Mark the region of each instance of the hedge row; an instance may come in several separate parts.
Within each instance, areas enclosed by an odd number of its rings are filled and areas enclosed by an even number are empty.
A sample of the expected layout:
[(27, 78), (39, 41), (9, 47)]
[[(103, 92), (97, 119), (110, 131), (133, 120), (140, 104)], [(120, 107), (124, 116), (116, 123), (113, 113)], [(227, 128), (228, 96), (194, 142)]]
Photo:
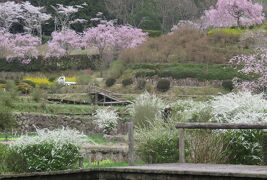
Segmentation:
[(72, 69), (70, 70), (91, 69), (95, 69), (96, 67), (96, 63), (100, 56), (96, 55), (89, 56), (85, 55), (70, 55), (70, 56), (57, 59), (58, 58), (44, 59), (43, 57), (39, 57), (37, 60), (33, 60), (28, 64), (26, 65), (21, 63), (17, 60), (16, 59), (10, 62), (7, 62), (6, 59), (0, 59), (0, 71), (25, 71), (29, 72), (40, 71), (50, 71), (67, 70)]
[(171, 77), (175, 79), (194, 78), (198, 79), (199, 80), (230, 80), (234, 78), (234, 77), (238, 77), (244, 79), (250, 79), (250, 77), (240, 73), (235, 69), (229, 66), (225, 65), (217, 65), (213, 64), (209, 65), (205, 64), (164, 64), (166, 65), (160, 64), (138, 64), (140, 65), (135, 65), (131, 67), (136, 71), (135, 76), (138, 77), (147, 77), (158, 76), (163, 78), (166, 77)]

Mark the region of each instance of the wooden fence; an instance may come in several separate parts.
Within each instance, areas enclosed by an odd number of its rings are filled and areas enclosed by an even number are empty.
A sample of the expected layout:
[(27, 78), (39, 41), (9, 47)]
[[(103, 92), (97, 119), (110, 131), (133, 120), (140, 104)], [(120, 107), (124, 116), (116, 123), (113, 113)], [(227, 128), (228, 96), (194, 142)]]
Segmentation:
[(267, 129), (267, 123), (261, 124), (243, 124), (225, 123), (181, 123), (176, 125), (176, 128), (179, 129), (179, 162), (181, 163), (185, 163), (185, 129)]

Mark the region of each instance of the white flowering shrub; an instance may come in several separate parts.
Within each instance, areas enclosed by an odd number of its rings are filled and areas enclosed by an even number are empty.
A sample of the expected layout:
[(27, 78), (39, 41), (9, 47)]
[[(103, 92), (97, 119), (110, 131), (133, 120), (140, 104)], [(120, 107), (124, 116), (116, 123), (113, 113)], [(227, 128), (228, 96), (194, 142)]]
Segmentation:
[[(20, 162), (26, 163), (24, 165), (24, 170), (32, 172), (39, 171), (49, 171), (71, 169), (77, 167), (80, 154), (80, 148), (83, 142), (84, 135), (83, 135), (77, 131), (66, 128), (51, 131), (46, 129), (37, 129), (37, 136), (23, 136), (17, 140), (11, 145), (10, 150), (13, 154), (20, 157)], [(15, 164), (9, 164), (9, 167), (12, 171), (12, 166)], [(13, 169), (15, 171), (22, 171), (19, 169)], [(15, 158), (12, 163), (17, 163)]]
[(193, 122), (206, 122), (210, 120), (212, 115), (211, 110), (210, 104), (206, 102), (197, 101), (189, 100), (179, 100), (172, 104), (173, 109), (174, 117), (179, 117), (180, 119), (180, 121)]
[(148, 92), (144, 92), (146, 93), (140, 95), (135, 99), (133, 104), (128, 107), (130, 108), (128, 108), (131, 115), (136, 126), (140, 127), (144, 127), (148, 125), (151, 121), (153, 121), (159, 117), (161, 117), (161, 113), (162, 111), (166, 106), (165, 102), (154, 94), (149, 94)]
[(116, 127), (118, 123), (119, 117), (117, 113), (113, 110), (109, 108), (105, 108), (103, 109), (99, 109), (96, 111), (95, 120), (96, 118), (95, 122), (98, 127), (98, 128), (102, 129), (105, 134), (108, 134), (113, 131)]
[(255, 95), (250, 92), (239, 92), (237, 93), (231, 93), (224, 95), (215, 97), (214, 100), (211, 101), (211, 105), (213, 109), (214, 120), (219, 122), (238, 123), (258, 123), (267, 122), (267, 101), (263, 96), (263, 94), (255, 94)]

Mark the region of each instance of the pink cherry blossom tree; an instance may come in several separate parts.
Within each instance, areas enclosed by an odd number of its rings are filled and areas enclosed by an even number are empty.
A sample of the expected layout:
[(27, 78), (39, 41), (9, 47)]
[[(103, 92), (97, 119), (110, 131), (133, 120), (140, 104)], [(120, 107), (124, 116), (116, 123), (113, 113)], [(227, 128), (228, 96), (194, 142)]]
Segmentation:
[(212, 27), (235, 27), (246, 26), (244, 27), (251, 26), (261, 24), (264, 22), (264, 18), (263, 7), (260, 3), (255, 3), (251, 0), (218, 0), (217, 5), (216, 3), (215, 7), (211, 7), (210, 10), (205, 11), (204, 15), (202, 18), (205, 24), (205, 26)]
[(48, 49), (46, 55), (47, 59), (49, 57), (56, 57), (58, 58), (67, 55), (69, 55), (72, 50), (77, 49), (82, 47), (81, 38), (81, 36), (73, 30), (67, 29), (58, 32), (57, 31), (52, 33), (52, 39), (49, 43), (48, 41)]
[(12, 34), (8, 32), (3, 29), (1, 30), (0, 31), (0, 43), (1, 41), (0, 46), (0, 58), (5, 58), (10, 52), (12, 45), (11, 41), (12, 35)]
[(37, 59), (39, 54), (38, 47), (41, 43), (41, 40), (37, 37), (35, 37), (29, 34), (15, 34), (11, 36), (9, 40), (10, 45), (9, 46), (11, 52), (10, 53), (7, 57), (7, 61), (11, 61), (16, 58), (17, 59), (21, 62), (21, 63), (26, 64), (30, 63), (32, 59)]
[(85, 48), (93, 48), (92, 47), (97, 49), (100, 57), (101, 65), (101, 70), (104, 68), (107, 63), (105, 59), (104, 58), (104, 54), (108, 52), (117, 52), (114, 54), (116, 54), (123, 49), (136, 47), (137, 46), (141, 44), (145, 41), (147, 37), (147, 33), (142, 32), (142, 30), (129, 26), (114, 26), (113, 23), (106, 23), (104, 24), (100, 24), (96, 27), (91, 28), (87, 29), (84, 33), (83, 42)]
[(126, 25), (122, 25), (124, 26), (120, 26), (116, 27), (115, 36), (116, 40), (115, 42), (115, 46), (119, 51), (123, 49), (132, 48), (133, 48), (141, 44), (147, 39), (148, 35), (148, 34), (143, 32), (142, 29), (137, 28)]
[(234, 65), (238, 68), (241, 66), (243, 68), (239, 71), (245, 74), (249, 75), (253, 77), (253, 80), (247, 81), (249, 80), (241, 80), (236, 78), (234, 79), (234, 83), (236, 87), (243, 90), (262, 91), (266, 91), (267, 83), (267, 49), (257, 49), (254, 54), (248, 55), (241, 55), (233, 57), (230, 61), (230, 63)]

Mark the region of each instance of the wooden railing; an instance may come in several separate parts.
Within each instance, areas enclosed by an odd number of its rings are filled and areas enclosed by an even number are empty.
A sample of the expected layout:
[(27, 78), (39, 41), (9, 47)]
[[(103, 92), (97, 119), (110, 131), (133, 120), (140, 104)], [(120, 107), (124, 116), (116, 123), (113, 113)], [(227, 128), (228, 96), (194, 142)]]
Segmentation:
[(179, 123), (181, 124), (177, 124), (176, 127), (179, 131), (179, 162), (181, 163), (185, 163), (185, 129), (267, 129), (267, 123), (261, 124), (243, 124), (225, 123)]

